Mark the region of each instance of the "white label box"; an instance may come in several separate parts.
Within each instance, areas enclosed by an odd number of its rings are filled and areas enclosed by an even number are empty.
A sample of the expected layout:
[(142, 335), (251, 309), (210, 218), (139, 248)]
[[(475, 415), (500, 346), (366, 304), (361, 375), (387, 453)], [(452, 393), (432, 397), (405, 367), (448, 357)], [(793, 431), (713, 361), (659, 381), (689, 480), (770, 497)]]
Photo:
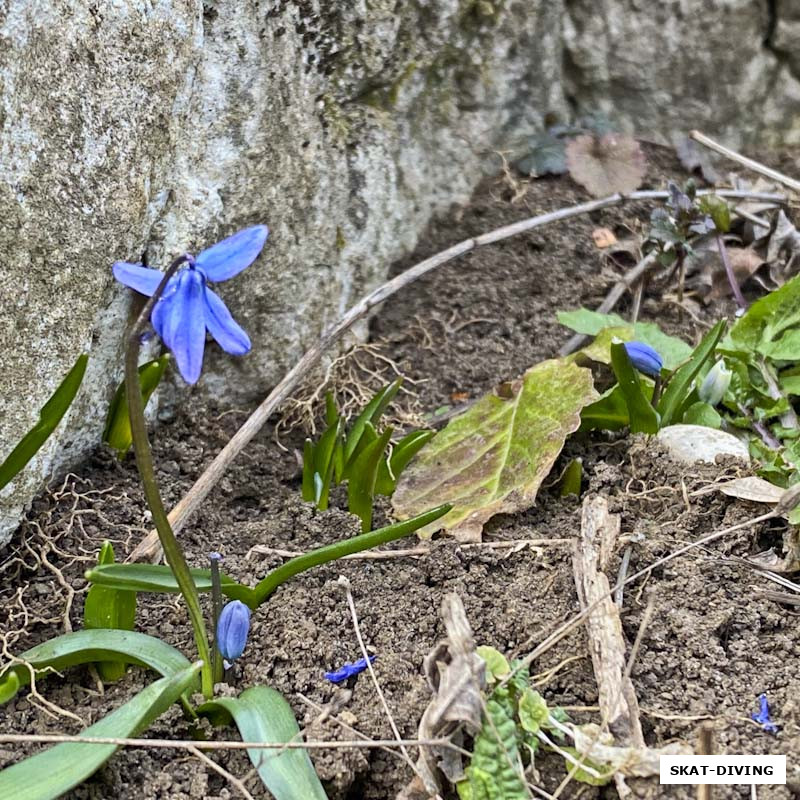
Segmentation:
[(786, 755), (665, 755), (660, 757), (660, 784), (743, 784), (747, 785), (786, 784)]

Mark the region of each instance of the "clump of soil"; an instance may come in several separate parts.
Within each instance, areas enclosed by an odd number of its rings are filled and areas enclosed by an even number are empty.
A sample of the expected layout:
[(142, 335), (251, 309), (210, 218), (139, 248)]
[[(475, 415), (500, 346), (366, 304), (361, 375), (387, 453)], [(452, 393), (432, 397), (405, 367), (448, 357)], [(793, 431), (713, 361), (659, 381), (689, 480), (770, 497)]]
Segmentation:
[[(701, 536), (759, 514), (763, 508), (714, 493), (694, 495), (695, 490), (739, 469), (733, 464), (681, 467), (643, 439), (598, 435), (571, 439), (533, 509), (492, 519), (485, 530), (485, 541), (518, 540), (518, 547), (461, 546), (449, 539), (435, 540), (425, 555), (384, 560), (353, 559), (318, 568), (283, 586), (254, 616), (251, 638), (238, 668), (237, 687), (266, 683), (285, 694), (310, 739), (354, 739), (349, 727), (378, 740), (393, 734), (367, 674), (360, 677), (350, 698), (323, 678), (323, 672), (360, 656), (339, 574), (350, 580), (363, 636), (378, 657), (374, 667), (400, 735), (412, 739), (431, 694), (421, 672), (422, 659), (445, 634), (438, 610), (445, 592), (460, 593), (477, 640), (512, 656), (525, 654), (577, 611), (570, 544), (580, 527), (580, 502), (559, 496), (556, 479), (568, 460), (580, 454), (584, 465), (584, 493), (602, 493), (621, 517), (623, 539), (611, 572), (617, 571), (624, 546), (631, 549), (629, 574)], [(674, 561), (626, 590), (622, 617), (625, 636), (633, 642), (649, 597), (656, 604), (632, 673), (648, 743), (654, 746), (676, 739), (693, 741), (700, 721), (711, 719), (720, 752), (788, 754), (800, 750), (800, 632), (792, 611), (761, 596), (766, 581), (732, 558), (780, 546), (784, 525), (773, 521), (732, 534), (713, 546)], [(631, 204), (483, 248), (412, 285), (373, 321), (372, 337), (415, 383), (415, 402), (428, 410), (474, 398), (555, 352), (570, 335), (555, 320), (555, 310), (597, 305), (621, 272), (604, 265), (590, 237), (598, 223), (622, 231), (647, 218), (651, 205)], [(8, 614), (0, 624), (8, 656), (80, 624), (87, 569), (105, 537), (123, 557), (150, 528), (132, 458), (119, 462), (100, 449), (86, 464), (38, 498), (4, 558), (0, 599)], [(299, 500), (298, 432), (283, 438), (283, 451), (267, 429), (248, 447), (180, 537), (191, 565), (205, 566), (209, 551), (222, 551), (225, 572), (251, 585), (285, 557), (262, 549), (303, 551), (359, 532), (358, 522), (344, 511), (346, 497), (334, 495), (335, 508), (322, 513)], [(102, 688), (91, 670), (77, 669), (38, 682), (39, 697), (25, 691), (2, 709), (0, 732), (75, 733), (127, 699), (153, 677), (135, 668), (120, 682)], [(124, 750), (68, 798), (231, 798), (238, 793), (225, 779), (187, 753), (157, 748)], [(176, 418), (162, 420), (152, 439), (166, 504), (174, 504), (243, 421), (247, 412), (187, 403)], [(522, 218), (586, 199), (567, 178), (535, 181), (515, 203), (511, 188), (487, 179), (469, 206), (432, 225), (416, 252), (397, 271), (457, 241)], [(355, 749), (311, 752), (331, 800), (393, 798), (412, 775), (395, 751)], [(540, 688), (550, 704), (566, 706), (577, 721), (597, 721), (597, 691), (584, 633), (580, 628), (544, 654), (531, 671), (545, 678)], [(191, 656), (194, 648), (184, 608), (174, 597), (140, 595), (136, 630), (161, 637)], [(703, 323), (662, 302), (658, 285), (645, 298), (642, 315), (695, 342)], [(226, 770), (243, 779), (254, 798), (267, 796), (244, 753), (226, 750), (212, 755)], [(145, 734), (149, 737), (191, 739), (192, 730), (176, 706)], [(767, 692), (781, 734), (770, 737), (748, 718), (760, 692)], [(639, 797), (694, 797), (692, 787), (660, 787), (653, 779), (632, 786)], [(544, 789), (554, 792), (566, 773), (562, 761), (549, 757), (537, 764)], [(671, 157), (653, 151), (650, 185), (661, 186), (665, 175), (682, 177)], [(561, 797), (615, 797), (614, 787), (592, 788), (572, 783)], [(0, 767), (36, 750), (36, 746), (0, 746)], [(788, 798), (800, 791), (800, 782), (786, 787), (759, 787), (759, 798)], [(716, 797), (749, 798), (749, 787), (719, 787)], [(341, 708), (337, 719), (319, 720), (321, 707), (333, 701)], [(386, 504), (377, 511), (376, 526), (388, 520)], [(217, 730), (213, 736), (232, 739), (232, 731)]]

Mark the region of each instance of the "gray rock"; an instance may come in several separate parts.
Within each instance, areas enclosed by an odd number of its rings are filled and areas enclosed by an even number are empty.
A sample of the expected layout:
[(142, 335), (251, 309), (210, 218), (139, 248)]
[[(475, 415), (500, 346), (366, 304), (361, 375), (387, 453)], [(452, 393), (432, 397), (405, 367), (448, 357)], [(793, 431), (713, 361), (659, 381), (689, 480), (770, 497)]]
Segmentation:
[[(795, 50), (796, 20), (778, 25), (752, 0), (667, 0), (661, 3), (468, 0), (358, 1), (126, 0), (104, 3), (9, 0), (0, 11), (0, 370), (0, 457), (4, 456), (36, 420), (39, 409), (82, 350), (92, 353), (83, 389), (66, 420), (25, 472), (0, 495), (0, 545), (6, 541), (25, 505), (47, 477), (73, 463), (98, 442), (110, 394), (121, 376), (121, 349), (133, 298), (111, 280), (110, 263), (117, 258), (164, 266), (177, 252), (199, 249), (247, 224), (266, 222), (273, 234), (257, 265), (222, 287), (222, 294), (255, 343), (245, 359), (223, 358), (210, 346), (205, 376), (195, 391), (238, 403), (264, 393), (342, 310), (384, 277), (390, 261), (410, 251), (431, 214), (467, 200), (491, 149), (513, 147), (543, 127), (544, 118), (604, 110), (623, 127), (663, 137), (695, 126), (732, 143), (797, 143), (800, 133), (794, 113), (799, 84), (783, 51)], [(770, 28), (781, 51), (761, 45)]]
[(664, 445), (673, 459), (689, 464), (699, 461), (703, 462), (714, 463), (718, 455), (735, 457), (749, 463), (750, 459), (747, 445), (735, 436), (727, 432), (697, 425), (675, 424), (661, 429), (656, 437), (660, 443)]

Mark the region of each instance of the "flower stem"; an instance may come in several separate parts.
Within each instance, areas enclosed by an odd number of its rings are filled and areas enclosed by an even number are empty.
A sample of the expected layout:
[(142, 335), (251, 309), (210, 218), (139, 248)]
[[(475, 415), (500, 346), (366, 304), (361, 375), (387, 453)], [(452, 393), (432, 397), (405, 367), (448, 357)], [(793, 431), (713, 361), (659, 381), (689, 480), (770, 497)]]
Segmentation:
[(216, 683), (221, 681), (223, 677), (223, 668), (221, 656), (217, 641), (217, 631), (219, 618), (222, 608), (222, 595), (219, 565), (221, 558), (217, 552), (210, 555), (210, 564), (212, 592), (212, 629), (214, 640), (212, 648), (212, 669), (214, 682)]
[(744, 298), (734, 273), (732, 265), (730, 261), (727, 249), (725, 245), (721, 234), (717, 231), (716, 236), (716, 241), (720, 256), (724, 266), (727, 277), (738, 306), (741, 311), (747, 310), (747, 303)]
[(129, 335), (125, 361), (125, 373), (126, 391), (132, 437), (137, 465), (146, 498), (165, 556), (186, 603), (193, 629), (199, 657), (202, 661), (201, 680), (203, 695), (210, 699), (213, 694), (213, 674), (207, 635), (197, 590), (181, 548), (170, 525), (162, 500), (155, 474), (151, 449), (147, 434), (143, 402), (139, 383), (138, 366), (141, 333), (144, 329), (154, 306), (172, 276), (187, 259), (184, 254), (174, 261), (164, 275), (160, 284), (142, 310)]

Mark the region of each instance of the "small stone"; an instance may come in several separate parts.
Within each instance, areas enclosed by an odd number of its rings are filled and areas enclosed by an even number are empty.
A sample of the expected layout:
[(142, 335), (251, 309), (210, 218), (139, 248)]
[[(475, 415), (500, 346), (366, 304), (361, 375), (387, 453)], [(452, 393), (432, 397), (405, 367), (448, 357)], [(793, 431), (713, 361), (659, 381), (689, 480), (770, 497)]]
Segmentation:
[(750, 458), (747, 446), (732, 434), (704, 426), (681, 424), (664, 427), (659, 431), (656, 438), (667, 450), (673, 459), (689, 464), (699, 461), (714, 463), (717, 456), (732, 456), (749, 463)]

